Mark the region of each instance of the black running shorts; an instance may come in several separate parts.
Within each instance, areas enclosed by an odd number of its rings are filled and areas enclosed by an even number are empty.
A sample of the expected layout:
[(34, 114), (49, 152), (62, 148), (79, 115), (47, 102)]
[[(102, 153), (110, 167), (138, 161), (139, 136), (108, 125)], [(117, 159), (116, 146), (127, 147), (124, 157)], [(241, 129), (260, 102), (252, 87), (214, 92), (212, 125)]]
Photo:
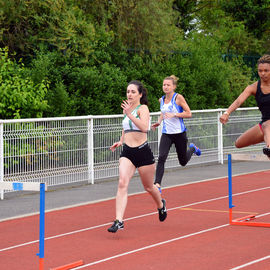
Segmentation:
[(125, 144), (123, 145), (123, 149), (121, 154), (120, 157), (124, 157), (129, 159), (133, 164), (136, 168), (143, 166), (150, 165), (155, 163), (155, 159), (151, 150), (147, 142), (146, 142), (141, 145), (137, 147), (129, 147), (129, 146)]

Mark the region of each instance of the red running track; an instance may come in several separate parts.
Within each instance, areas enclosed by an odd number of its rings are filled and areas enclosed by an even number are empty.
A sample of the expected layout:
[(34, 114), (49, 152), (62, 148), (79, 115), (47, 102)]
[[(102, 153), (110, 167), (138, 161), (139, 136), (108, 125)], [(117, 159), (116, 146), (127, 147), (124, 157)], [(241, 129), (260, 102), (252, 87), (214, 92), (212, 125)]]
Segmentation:
[[(153, 269), (208, 270), (243, 269), (247, 270), (270, 269), (270, 228), (239, 226), (229, 225), (227, 178), (196, 183), (163, 189), (163, 197), (167, 200), (168, 216), (165, 222), (159, 222), (155, 206), (150, 196), (145, 193), (129, 196), (125, 220), (125, 229), (114, 234), (108, 233), (107, 229), (111, 224), (114, 217), (114, 200), (93, 203), (82, 206), (47, 212), (45, 220), (45, 269), (53, 268), (80, 260), (84, 260), (84, 265), (73, 269), (118, 270)], [(0, 269), (7, 270), (27, 270), (38, 269), (38, 230), (39, 216), (29, 216), (21, 218), (0, 222), (1, 239), (0, 244)], [(252, 214), (258, 215), (270, 212), (269, 196), (270, 192), (270, 171), (263, 172), (233, 177), (233, 190), (234, 218)], [(270, 216), (266, 215), (258, 219), (263, 222), (270, 222)]]

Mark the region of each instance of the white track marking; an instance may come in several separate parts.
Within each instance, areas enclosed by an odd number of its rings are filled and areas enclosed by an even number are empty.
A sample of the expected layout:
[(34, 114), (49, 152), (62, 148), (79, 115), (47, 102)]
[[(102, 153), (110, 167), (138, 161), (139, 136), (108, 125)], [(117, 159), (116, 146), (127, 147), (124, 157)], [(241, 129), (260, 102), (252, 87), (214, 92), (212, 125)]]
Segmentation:
[[(249, 266), (256, 263), (269, 259), (270, 259), (270, 255), (263, 257), (256, 260), (254, 260), (245, 264), (229, 269), (232, 270), (238, 270), (243, 268), (247, 266)], [(77, 269), (76, 267), (75, 269)]]
[[(106, 226), (111, 225), (111, 222), (107, 223), (106, 223), (86, 228), (69, 232), (49, 237), (46, 237), (45, 240), (49, 240), (58, 238), (66, 236), (91, 230)], [(167, 211), (171, 211), (196, 205), (210, 202), (214, 201), (228, 198), (228, 196), (223, 196), (215, 198), (206, 200), (180, 206), (172, 208), (167, 209)], [(5, 248), (0, 249), (0, 253), (1, 252), (29, 245), (40, 242), (38, 241), (40, 240), (34, 240), (32, 241), (23, 243)], [(270, 189), (270, 187), (263, 187), (265, 188), (261, 188), (243, 192), (237, 193), (232, 196), (239, 196), (245, 194), (263, 190)], [(157, 214), (157, 212), (153, 212), (145, 214), (128, 218), (125, 219), (126, 221), (145, 217), (148, 216)], [(258, 216), (256, 217), (259, 217), (265, 215), (266, 215), (270, 214), (269, 213)]]
[[(108, 197), (110, 198), (105, 198), (103, 199), (85, 202), (75, 204), (67, 206), (59, 207), (52, 209), (46, 210), (46, 213), (61, 210), (73, 208), (80, 206), (83, 206), (100, 202), (108, 201), (116, 198), (114, 197)], [(177, 187), (192, 185), (192, 184), (208, 182), (217, 180), (226, 179), (227, 175), (219, 177), (215, 178), (212, 178), (196, 181), (180, 184), (168, 186), (163, 188), (165, 191), (165, 189), (169, 189)], [(1, 219), (0, 218), (0, 222), (5, 221), (28, 217), (31, 216), (38, 215), (39, 213), (40, 212), (36, 212), (28, 214), (20, 215), (19, 215), (12, 217)], [(264, 169), (251, 172), (250, 172), (235, 174), (233, 174), (233, 177), (257, 173), (268, 171), (269, 170)], [(138, 192), (130, 194), (129, 193), (129, 197), (140, 194), (146, 193), (146, 191), (140, 191), (142, 192)]]
[(175, 238), (170, 239), (165, 241), (159, 242), (151, 245), (145, 246), (141, 248), (132, 250), (127, 252), (121, 253), (114, 256), (105, 258), (101, 260), (95, 261), (81, 266), (74, 268), (74, 270), (78, 269), (82, 269), (86, 267), (101, 263), (114, 259), (127, 255), (135, 253), (155, 247), (159, 246), (173, 242), (183, 239), (187, 238), (201, 234), (215, 230), (228, 226), (230, 224), (224, 224), (219, 226), (210, 228), (193, 233), (185, 235)]

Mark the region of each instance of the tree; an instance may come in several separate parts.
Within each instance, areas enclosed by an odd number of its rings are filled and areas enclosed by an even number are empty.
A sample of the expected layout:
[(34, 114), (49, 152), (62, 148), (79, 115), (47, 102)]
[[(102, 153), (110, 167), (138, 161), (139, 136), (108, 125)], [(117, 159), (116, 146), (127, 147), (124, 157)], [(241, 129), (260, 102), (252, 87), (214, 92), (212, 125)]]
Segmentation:
[(47, 103), (45, 97), (47, 92), (48, 84), (45, 80), (36, 85), (30, 78), (25, 76), (24, 71), (24, 66), (13, 61), (8, 57), (8, 49), (0, 49), (0, 118), (4, 119), (11, 118), (21, 118), (38, 117), (42, 117), (43, 113), (47, 108)]
[(235, 20), (239, 22), (243, 22), (248, 32), (252, 34), (255, 38), (261, 39), (265, 33), (269, 31), (270, 25), (269, 17), (270, 15), (270, 0), (243, 0), (240, 2), (237, 0), (233, 0), (229, 1), (225, 0), (220, 0), (219, 3), (221, 8), (225, 11), (226, 15), (230, 16)]
[(220, 42), (222, 52), (232, 52), (240, 54), (260, 54), (269, 51), (269, 41), (270, 21), (262, 18), (268, 18), (270, 11), (269, 7), (270, 1), (268, 0), (246, 0), (242, 1), (234, 0), (230, 1), (224, 0), (205, 0), (195, 1), (174, 1), (174, 9), (178, 11), (178, 27), (182, 27), (187, 34), (195, 32), (202, 32), (206, 35), (209, 35)]
[(0, 41), (0, 47), (8, 47), (11, 52), (15, 52), (18, 57), (28, 58), (34, 56), (34, 51), (42, 45), (47, 46), (48, 50), (56, 49), (70, 57), (80, 57), (86, 61), (92, 58), (95, 58), (94, 53), (97, 48), (101, 45), (107, 44), (111, 38), (111, 34), (101, 27), (97, 27), (89, 20), (85, 19), (84, 12), (75, 5), (73, 1), (55, 0), (30, 0), (26, 1), (12, 0), (1, 0), (0, 6), (2, 13), (2, 17), (0, 17), (0, 29), (2, 29), (2, 33)]
[(105, 24), (107, 29), (113, 32), (115, 36), (115, 43), (126, 49), (131, 49), (135, 51), (146, 51), (150, 52), (157, 51), (169, 51), (175, 49), (175, 41), (182, 36), (181, 31), (174, 26), (174, 18), (175, 14), (172, 8), (173, 0), (132, 0), (128, 1), (124, 0), (95, 0), (91, 1), (83, 0), (79, 0), (77, 5), (81, 8), (99, 24)]

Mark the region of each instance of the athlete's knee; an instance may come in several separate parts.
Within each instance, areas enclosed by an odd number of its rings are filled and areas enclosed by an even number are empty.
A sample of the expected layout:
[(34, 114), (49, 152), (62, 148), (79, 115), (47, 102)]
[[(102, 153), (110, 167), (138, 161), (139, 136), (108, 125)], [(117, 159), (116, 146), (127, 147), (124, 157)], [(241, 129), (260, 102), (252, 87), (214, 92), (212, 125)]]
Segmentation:
[(179, 160), (180, 165), (182, 166), (186, 166), (188, 162), (188, 160)]
[(153, 185), (151, 186), (144, 186), (145, 191), (149, 193), (152, 193), (153, 191), (154, 186)]
[(264, 133), (267, 132), (269, 132), (270, 130), (270, 120), (266, 120), (268, 121), (263, 122), (261, 126)]
[(123, 191), (128, 189), (128, 180), (124, 178), (120, 178), (118, 184), (118, 189)]
[(240, 141), (238, 140), (236, 140), (235, 143), (235, 147), (237, 148), (241, 148), (244, 146), (242, 146)]

